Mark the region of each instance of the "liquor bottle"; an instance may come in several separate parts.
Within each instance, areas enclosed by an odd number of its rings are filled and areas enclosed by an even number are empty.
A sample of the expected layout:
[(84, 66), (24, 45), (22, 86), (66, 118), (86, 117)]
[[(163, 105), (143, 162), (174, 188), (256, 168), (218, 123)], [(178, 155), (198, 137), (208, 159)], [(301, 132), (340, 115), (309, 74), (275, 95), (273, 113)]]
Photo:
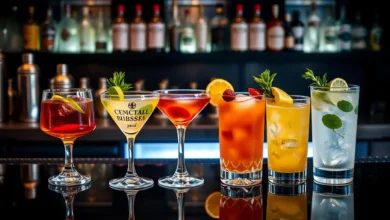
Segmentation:
[(134, 52), (142, 52), (146, 50), (146, 25), (142, 17), (142, 5), (138, 4), (135, 7), (135, 11), (136, 15), (135, 17), (130, 24), (130, 50)]
[(53, 19), (52, 18), (52, 10), (53, 9), (49, 8), (47, 10), (47, 16), (44, 22), (42, 23), (41, 28), (41, 50), (45, 52), (52, 52), (54, 51), (55, 41), (56, 29), (57, 25)]
[(262, 18), (261, 17), (261, 5), (259, 4), (255, 4), (254, 7), (254, 16), (251, 21), (249, 25), (249, 49), (252, 51), (264, 51), (266, 47), (265, 44), (265, 24)]
[(105, 118), (108, 117), (108, 113), (105, 109), (100, 99), (101, 93), (105, 92), (107, 89), (107, 79), (103, 77), (99, 78), (99, 88), (95, 93), (95, 102), (94, 100), (96, 115), (101, 118)]
[(160, 5), (156, 4), (154, 5), (153, 6), (153, 16), (149, 23), (148, 24), (148, 49), (149, 51), (158, 52), (163, 52), (164, 50), (165, 36), (165, 25), (161, 17), (160, 16)]
[(91, 22), (89, 15), (89, 8), (87, 7), (83, 7), (83, 16), (79, 26), (80, 46), (80, 52), (88, 53), (92, 53), (95, 52), (95, 30)]
[(180, 25), (180, 20), (178, 16), (178, 8), (176, 0), (173, 0), (172, 9), (172, 17), (171, 22), (169, 26), (169, 51), (172, 52), (180, 52), (180, 34), (181, 30)]
[(341, 7), (340, 14), (340, 18), (336, 25), (338, 29), (338, 42), (339, 50), (342, 51), (350, 51), (351, 49), (351, 26), (346, 17), (345, 7)]
[(40, 50), (40, 35), (39, 26), (34, 17), (34, 13), (35, 11), (34, 7), (30, 6), (29, 9), (29, 17), (28, 19), (23, 26), (24, 49), (26, 51), (35, 52)]
[(20, 23), (18, 21), (17, 10), (18, 10), (17, 6), (13, 6), (12, 8), (12, 12), (10, 18), (6, 20), (5, 26), (3, 31), (3, 35), (4, 45), (2, 45), (4, 49), (4, 51), (9, 52), (21, 52), (23, 48), (23, 43), (21, 27)]
[(13, 84), (13, 80), (14, 79), (10, 78), (8, 80), (8, 87), (7, 91), (8, 101), (8, 116), (10, 120), (14, 120), (18, 119), (16, 118), (18, 114), (16, 111), (19, 109), (17, 105), (17, 92), (14, 88)]
[(292, 31), (291, 16), (289, 13), (286, 13), (285, 18), (285, 50), (288, 51), (294, 51), (294, 36)]
[(70, 5), (66, 5), (65, 11), (65, 15), (61, 20), (59, 24), (55, 42), (57, 45), (56, 47), (58, 52), (65, 53), (78, 53), (80, 50), (80, 42), (78, 30), (78, 25), (76, 21), (76, 20), (71, 17), (71, 10)]
[(144, 90), (144, 86), (145, 80), (143, 79), (139, 79), (135, 81), (134, 84), (134, 90), (136, 91), (140, 91)]
[(125, 52), (129, 49), (128, 44), (129, 33), (128, 32), (128, 25), (124, 17), (124, 12), (125, 8), (124, 5), (120, 4), (117, 7), (117, 12), (118, 14), (114, 21), (112, 25), (113, 37), (112, 42), (113, 40), (113, 52), (116, 53), (121, 52)]
[(280, 51), (284, 49), (284, 43), (285, 33), (282, 21), (278, 19), (279, 11), (279, 7), (276, 3), (272, 7), (273, 19), (269, 21), (268, 22), (266, 26), (267, 26), (267, 41), (266, 39), (267, 45), (267, 50), (272, 51)]
[(195, 34), (194, 27), (191, 20), (190, 13), (189, 9), (186, 9), (184, 13), (184, 17), (181, 34), (180, 37), (180, 51), (183, 53), (192, 53), (196, 52), (196, 47)]
[(98, 53), (107, 53), (108, 51), (108, 33), (106, 29), (106, 27), (104, 23), (104, 17), (103, 10), (100, 6), (98, 13), (98, 17), (97, 20), (95, 36), (95, 51)]
[(236, 16), (233, 20), (231, 24), (231, 49), (234, 51), (247, 51), (248, 47), (248, 25), (243, 17), (243, 5), (241, 4), (237, 4), (236, 7)]
[(200, 9), (200, 15), (197, 22), (196, 27), (196, 44), (197, 52), (207, 52), (208, 48), (208, 23), (207, 19), (204, 14), (204, 7), (202, 4), (199, 9)]
[(320, 32), (320, 52), (336, 52), (340, 49), (338, 49), (337, 38), (337, 27), (334, 20), (332, 7), (328, 7), (327, 10), (327, 14), (326, 18), (322, 24), (321, 23)]
[(304, 52), (309, 52), (307, 53), (314, 52), (318, 52), (319, 50), (319, 46), (320, 36), (319, 31), (321, 23), (321, 19), (317, 13), (317, 4), (313, 3), (312, 2), (311, 8), (311, 12), (309, 15), (304, 37)]
[(361, 18), (359, 10), (356, 14), (355, 22), (352, 26), (351, 35), (351, 46), (352, 50), (363, 50), (367, 49), (367, 30), (363, 24)]
[(211, 23), (211, 50), (214, 51), (225, 51), (229, 49), (230, 38), (229, 27), (229, 21), (224, 12), (223, 5), (221, 4), (217, 4), (216, 7), (216, 15), (212, 18)]
[(301, 52), (303, 51), (304, 33), (304, 25), (300, 19), (300, 16), (299, 11), (294, 11), (293, 14), (293, 19), (291, 23), (293, 36), (294, 38), (294, 51), (298, 51)]
[(379, 13), (377, 8), (375, 11), (375, 16), (374, 20), (370, 33), (370, 42), (371, 50), (374, 51), (381, 51), (382, 49), (382, 38), (383, 30), (382, 26), (379, 22)]
[(81, 77), (80, 79), (80, 83), (79, 88), (86, 89), (90, 89), (90, 79), (87, 77)]

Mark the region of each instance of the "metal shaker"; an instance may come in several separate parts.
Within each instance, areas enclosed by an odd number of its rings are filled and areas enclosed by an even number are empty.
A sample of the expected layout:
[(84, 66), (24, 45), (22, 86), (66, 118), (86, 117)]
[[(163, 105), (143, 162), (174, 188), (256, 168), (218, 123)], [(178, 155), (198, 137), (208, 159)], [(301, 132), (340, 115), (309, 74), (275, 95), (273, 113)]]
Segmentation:
[(5, 63), (4, 56), (0, 49), (0, 121), (1, 123), (4, 119), (5, 113), (5, 100), (4, 102), (5, 96), (5, 81), (4, 83), (5, 77)]
[(54, 88), (57, 89), (65, 89), (74, 88), (74, 78), (68, 72), (68, 65), (66, 64), (57, 64), (57, 73), (55, 77), (54, 78)]
[(19, 120), (23, 122), (37, 122), (39, 117), (39, 104), (40, 100), (39, 95), (39, 82), (40, 68), (34, 64), (34, 58), (32, 53), (24, 53), (22, 56), (22, 60), (23, 64), (19, 67), (17, 71), (18, 91), (20, 103), (20, 111)]

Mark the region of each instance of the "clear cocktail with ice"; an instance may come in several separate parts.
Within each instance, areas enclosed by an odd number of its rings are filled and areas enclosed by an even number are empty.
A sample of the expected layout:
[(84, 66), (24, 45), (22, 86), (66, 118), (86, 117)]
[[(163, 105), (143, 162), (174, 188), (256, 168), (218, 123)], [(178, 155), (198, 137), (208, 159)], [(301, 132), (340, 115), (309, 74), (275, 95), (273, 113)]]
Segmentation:
[(332, 184), (344, 184), (352, 182), (355, 158), (356, 138), (358, 113), (359, 91), (359, 86), (350, 85), (346, 88), (328, 87), (311, 87), (312, 111), (313, 150), (313, 168), (314, 180), (321, 183)]
[(298, 184), (306, 181), (307, 157), (310, 116), (310, 98), (305, 96), (296, 96), (292, 95), (292, 104), (278, 103), (272, 98), (267, 98), (266, 110), (267, 128), (268, 160), (268, 177), (270, 182), (277, 184)]
[(230, 96), (224, 94), (224, 98), (229, 101), (221, 100), (218, 105), (219, 123), (220, 157), (221, 171), (221, 181), (226, 184), (231, 185), (254, 185), (260, 183), (262, 178), (263, 151), (264, 133), (265, 99), (262, 95), (251, 96), (247, 93), (237, 93)]

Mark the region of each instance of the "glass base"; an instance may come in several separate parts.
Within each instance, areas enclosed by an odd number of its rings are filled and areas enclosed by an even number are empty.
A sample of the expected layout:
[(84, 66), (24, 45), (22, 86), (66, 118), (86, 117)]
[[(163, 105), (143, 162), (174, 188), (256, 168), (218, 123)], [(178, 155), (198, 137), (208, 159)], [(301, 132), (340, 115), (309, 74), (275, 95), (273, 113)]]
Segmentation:
[(221, 169), (220, 175), (222, 183), (227, 185), (234, 186), (251, 186), (260, 184), (262, 180), (262, 170), (258, 171), (249, 173), (237, 173), (226, 171)]
[(202, 178), (198, 177), (193, 177), (188, 175), (180, 177), (179, 177), (175, 175), (173, 176), (169, 176), (161, 178), (158, 181), (159, 185), (163, 187), (170, 188), (192, 188), (200, 186), (204, 184), (204, 180)]
[(285, 185), (292, 185), (301, 184), (306, 182), (306, 170), (302, 171), (303, 172), (289, 173), (285, 173), (277, 172), (272, 170), (268, 170), (268, 181), (274, 184)]
[(341, 171), (334, 171), (324, 170), (319, 168), (313, 167), (313, 175), (314, 181), (319, 183), (333, 185), (345, 185), (350, 183), (353, 181), (353, 177), (354, 169), (345, 170)]
[(71, 171), (64, 171), (59, 174), (60, 175), (50, 177), (48, 180), (49, 184), (53, 185), (62, 186), (72, 186), (83, 185), (91, 182), (91, 178), (88, 176), (86, 176), (82, 175), (75, 170)]
[(114, 179), (110, 180), (109, 184), (111, 188), (113, 188), (119, 190), (127, 190), (140, 189), (144, 189), (152, 187), (154, 185), (154, 181), (152, 179), (148, 178), (141, 177), (135, 176), (137, 177), (126, 177)]

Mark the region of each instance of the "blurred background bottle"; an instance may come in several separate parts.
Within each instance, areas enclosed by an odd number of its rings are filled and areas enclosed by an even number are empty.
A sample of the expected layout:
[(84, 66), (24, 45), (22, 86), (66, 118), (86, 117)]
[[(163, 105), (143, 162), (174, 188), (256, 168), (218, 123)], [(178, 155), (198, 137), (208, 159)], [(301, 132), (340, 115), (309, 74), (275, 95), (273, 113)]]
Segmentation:
[(54, 78), (54, 88), (57, 89), (65, 89), (74, 88), (74, 81), (73, 76), (68, 73), (68, 65), (66, 64), (57, 64), (56, 72), (57, 70), (57, 72)]
[(60, 21), (58, 26), (58, 30), (55, 42), (57, 44), (56, 48), (59, 53), (76, 53), (80, 52), (80, 42), (78, 30), (78, 25), (76, 21), (76, 20), (71, 17), (71, 9), (70, 5), (66, 5), (65, 8), (65, 15)]
[(100, 97), (101, 93), (105, 92), (107, 90), (107, 86), (106, 83), (107, 79), (103, 77), (99, 78), (99, 88), (95, 93), (95, 99), (94, 101), (95, 105), (95, 109), (97, 117), (104, 118), (105, 118), (108, 116), (108, 112), (105, 109), (101, 102), (101, 98)]
[(230, 47), (230, 36), (229, 21), (224, 11), (224, 6), (221, 4), (217, 4), (216, 7), (216, 15), (212, 18), (211, 23), (211, 37), (212, 51), (225, 51), (229, 49)]
[(57, 24), (55, 22), (52, 18), (52, 10), (53, 9), (49, 8), (47, 10), (46, 18), (42, 24), (41, 27), (41, 51), (46, 52), (53, 52), (55, 49), (55, 40)]
[(28, 9), (29, 15), (29, 17), (23, 26), (23, 32), (24, 50), (27, 52), (33, 52), (40, 51), (40, 30), (39, 25), (35, 19), (34, 15), (35, 11), (35, 7), (30, 6)]

